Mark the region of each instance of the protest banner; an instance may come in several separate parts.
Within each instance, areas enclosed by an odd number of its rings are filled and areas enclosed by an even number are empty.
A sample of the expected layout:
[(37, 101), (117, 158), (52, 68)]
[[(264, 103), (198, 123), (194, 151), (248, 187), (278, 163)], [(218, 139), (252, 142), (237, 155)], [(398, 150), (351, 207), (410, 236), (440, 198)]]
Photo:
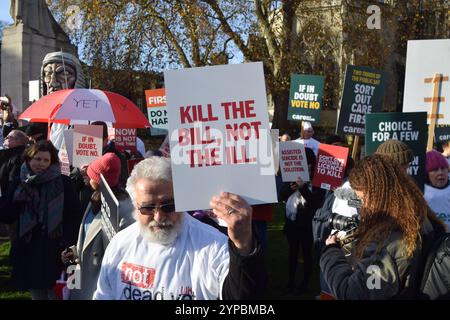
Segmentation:
[(86, 164), (89, 164), (93, 161), (102, 156), (103, 140), (103, 130), (102, 126), (94, 125), (75, 125), (73, 133), (73, 153), (72, 166), (76, 167), (80, 167)]
[(343, 92), (341, 100), (341, 104), (337, 129), (337, 134), (352, 135), (365, 135), (365, 116), (368, 114), (381, 111), (385, 88), (386, 76), (384, 71), (360, 66), (347, 65)]
[(324, 77), (317, 75), (306, 75), (294, 74), (291, 76), (290, 93), (288, 112), (288, 120), (293, 121), (301, 121), (318, 122), (320, 117), (320, 112), (322, 108), (322, 104), (324, 84)]
[(70, 176), (70, 163), (68, 153), (66, 148), (66, 144), (63, 142), (58, 152), (58, 157), (60, 161), (61, 173), (62, 174), (68, 176)]
[(100, 189), (101, 195), (101, 218), (102, 228), (106, 235), (109, 241), (110, 241), (119, 230), (119, 202), (115, 196), (107, 182), (101, 173)]
[[(262, 62), (204, 67), (165, 71), (165, 80), (169, 120), (170, 149), (176, 209), (178, 211), (204, 209), (210, 208), (209, 202), (212, 197), (219, 195), (221, 191), (228, 191), (239, 195), (252, 204), (272, 203), (277, 201), (272, 152), (263, 69)], [(195, 189), (191, 186), (195, 182)]]
[(152, 126), (151, 131), (151, 135), (162, 135), (167, 134), (168, 124), (168, 118), (166, 104), (166, 97), (165, 88), (145, 90), (147, 109), (149, 121)]
[(122, 152), (136, 153), (137, 151), (136, 143), (137, 129), (127, 128), (115, 128), (114, 139), (116, 149)]
[(340, 186), (344, 177), (345, 170), (349, 149), (345, 147), (325, 144), (320, 144), (313, 178), (312, 185), (327, 190), (333, 190)]
[(436, 125), (450, 125), (450, 107), (449, 103), (450, 85), (449, 77), (450, 75), (450, 63), (449, 59), (450, 51), (450, 39), (440, 39), (438, 40), (412, 40), (408, 41), (407, 52), (403, 109), (404, 112), (428, 112), (429, 134), (427, 144), (427, 151), (432, 150)]
[(310, 181), (309, 173), (307, 164), (305, 148), (303, 144), (292, 141), (288, 141), (284, 142), (279, 142), (280, 165), (282, 177), (282, 182), (295, 182), (299, 177), (306, 182)]
[(442, 143), (448, 141), (450, 141), (450, 125), (436, 125), (435, 130), (435, 141), (437, 144)]
[[(409, 40), (407, 46), (407, 52), (403, 109), (404, 112), (427, 112), (428, 116), (427, 120), (430, 124), (431, 103), (433, 102), (430, 96), (435, 85), (440, 86), (440, 102), (436, 125), (450, 124), (450, 107), (449, 103), (450, 97), (450, 83), (449, 79), (450, 73), (450, 62), (449, 58), (450, 52), (450, 39), (440, 39), (438, 40)], [(432, 81), (433, 76), (437, 73), (443, 75), (442, 80), (438, 83)]]
[(426, 112), (400, 113), (374, 113), (366, 116), (366, 129), (365, 146), (366, 156), (375, 152), (380, 144), (390, 139), (402, 141), (410, 147), (414, 154), (414, 158), (407, 170), (409, 175), (415, 178), (419, 186), (423, 191), (425, 172), (425, 156), (427, 136)]

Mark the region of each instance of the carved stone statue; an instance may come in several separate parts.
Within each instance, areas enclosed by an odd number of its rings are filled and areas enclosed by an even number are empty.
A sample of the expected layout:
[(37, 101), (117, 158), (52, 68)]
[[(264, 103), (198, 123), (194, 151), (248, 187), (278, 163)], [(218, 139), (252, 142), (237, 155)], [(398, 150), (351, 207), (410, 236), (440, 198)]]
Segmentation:
[(10, 14), (16, 25), (20, 23), (45, 36), (53, 38), (60, 34), (67, 37), (65, 33), (60, 26), (55, 20), (48, 8), (45, 0), (10, 0)]

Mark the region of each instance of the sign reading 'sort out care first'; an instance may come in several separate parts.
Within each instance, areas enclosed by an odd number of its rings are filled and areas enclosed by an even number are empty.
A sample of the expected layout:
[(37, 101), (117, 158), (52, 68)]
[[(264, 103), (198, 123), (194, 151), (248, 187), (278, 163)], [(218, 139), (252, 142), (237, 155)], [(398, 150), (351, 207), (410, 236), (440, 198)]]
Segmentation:
[(290, 95), (288, 113), (288, 120), (293, 121), (300, 121), (319, 122), (320, 112), (322, 106), (322, 102), (324, 83), (324, 77), (316, 75), (303, 75), (293, 74), (291, 77)]
[(163, 129), (168, 129), (167, 118), (168, 118), (167, 114), (166, 105), (166, 97), (165, 88), (160, 88), (162, 89), (145, 90), (148, 115), (149, 121), (152, 127), (152, 128)]
[(337, 133), (347, 135), (365, 135), (365, 118), (367, 114), (381, 111), (383, 101), (386, 78), (384, 71), (373, 69), (366, 67), (347, 65), (344, 87), (341, 103)]

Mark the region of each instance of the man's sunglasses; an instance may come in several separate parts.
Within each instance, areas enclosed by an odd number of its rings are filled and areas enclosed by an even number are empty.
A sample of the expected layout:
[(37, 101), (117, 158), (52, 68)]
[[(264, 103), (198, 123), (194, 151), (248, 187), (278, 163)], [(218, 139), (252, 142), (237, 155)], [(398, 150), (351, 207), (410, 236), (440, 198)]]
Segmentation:
[(142, 215), (153, 215), (156, 209), (160, 210), (166, 214), (170, 213), (175, 212), (175, 205), (173, 201), (173, 199), (170, 203), (166, 203), (161, 205), (147, 205), (139, 206), (138, 209)]

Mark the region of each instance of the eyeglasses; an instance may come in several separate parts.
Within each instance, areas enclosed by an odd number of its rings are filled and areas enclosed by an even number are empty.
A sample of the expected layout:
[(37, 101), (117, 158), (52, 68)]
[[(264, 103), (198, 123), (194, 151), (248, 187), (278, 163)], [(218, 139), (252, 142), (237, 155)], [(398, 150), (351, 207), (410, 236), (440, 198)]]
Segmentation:
[(172, 199), (169, 203), (167, 203), (159, 205), (149, 205), (139, 206), (138, 209), (142, 215), (146, 215), (151, 216), (149, 215), (154, 215), (155, 210), (160, 210), (165, 213), (167, 214), (175, 212), (175, 205)]

